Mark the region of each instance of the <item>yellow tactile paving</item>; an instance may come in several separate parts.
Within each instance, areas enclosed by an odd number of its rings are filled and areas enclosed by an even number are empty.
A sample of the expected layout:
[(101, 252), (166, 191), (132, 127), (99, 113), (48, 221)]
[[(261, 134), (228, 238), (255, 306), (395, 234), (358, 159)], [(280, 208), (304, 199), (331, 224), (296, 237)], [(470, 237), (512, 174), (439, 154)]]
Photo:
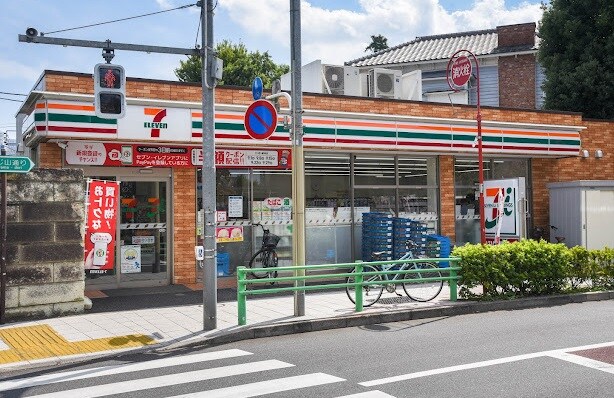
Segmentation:
[(155, 340), (148, 336), (139, 334), (103, 338), (74, 342), (67, 341), (48, 325), (36, 325), (34, 326), (8, 328), (0, 330), (0, 339), (11, 348), (7, 350), (0, 350), (0, 364), (60, 356), (89, 353), (149, 345), (155, 343)]

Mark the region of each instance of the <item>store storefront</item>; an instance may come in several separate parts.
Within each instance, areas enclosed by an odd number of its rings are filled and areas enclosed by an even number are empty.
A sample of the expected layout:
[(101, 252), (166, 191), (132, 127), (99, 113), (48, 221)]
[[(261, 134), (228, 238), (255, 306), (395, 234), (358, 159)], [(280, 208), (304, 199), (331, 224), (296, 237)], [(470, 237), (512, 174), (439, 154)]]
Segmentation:
[[(137, 81), (130, 86), (126, 117), (115, 121), (95, 118), (90, 96), (64, 93), (67, 75), (87, 82), (92, 76), (57, 72), (47, 83), (44, 92), (31, 93), (28, 102), (24, 141), (39, 167), (80, 167), (91, 178), (120, 181), (120, 197), (115, 273), (88, 277), (87, 286), (93, 289), (197, 282), (200, 272), (193, 254), (202, 230), (201, 190), (202, 134), (200, 103), (187, 101), (198, 97), (200, 88), (175, 82)], [(423, 222), (431, 232), (448, 236), (458, 244), (477, 241), (479, 219), (476, 204), (477, 181), (476, 128), (472, 107), (456, 108), (459, 117), (440, 117), (450, 109), (445, 105), (398, 101), (353, 99), (349, 104), (337, 97), (317, 95), (317, 105), (306, 95), (304, 119), (306, 260), (308, 264), (350, 262), (360, 258), (362, 213), (378, 211)], [(281, 238), (278, 248), (281, 265), (292, 265), (291, 145), (288, 132), (280, 126), (268, 140), (255, 140), (244, 131), (243, 115), (250, 102), (248, 91), (222, 88), (216, 90), (215, 138), (216, 142), (217, 246), (220, 275), (231, 275), (237, 267), (247, 265), (252, 253), (260, 246), (262, 230), (253, 224), (260, 222)], [(483, 122), (486, 179), (524, 177), (532, 199), (533, 161), (578, 156), (581, 126), (570, 116), (567, 124), (550, 122), (545, 113), (529, 112), (523, 119), (514, 112), (492, 109)], [(141, 87), (178, 88), (181, 96), (173, 100), (154, 98), (131, 98), (130, 91)], [(139, 250), (141, 267), (122, 272), (121, 256), (123, 247)], [(527, 217), (531, 217), (533, 202), (530, 198)]]

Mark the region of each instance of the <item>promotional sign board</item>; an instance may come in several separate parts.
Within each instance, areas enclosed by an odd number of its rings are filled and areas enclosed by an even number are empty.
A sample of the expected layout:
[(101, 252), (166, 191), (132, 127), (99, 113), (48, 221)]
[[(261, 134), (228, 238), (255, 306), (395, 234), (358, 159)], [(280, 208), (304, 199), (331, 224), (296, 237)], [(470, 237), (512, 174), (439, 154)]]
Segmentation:
[(93, 180), (88, 180), (87, 215), (85, 241), (85, 269), (87, 274), (109, 274), (113, 272), (114, 266), (114, 262), (116, 226), (116, 220), (117, 216), (116, 211), (119, 198), (119, 182), (115, 181)]
[(517, 241), (526, 236), (525, 227), (525, 220), (526, 216), (525, 205), (526, 197), (525, 180), (522, 176), (518, 178), (495, 180), (488, 180), (484, 182), (485, 202), (485, 226), (488, 243), (496, 243), (500, 240)]
[(244, 239), (243, 226), (233, 226), (231, 227), (216, 227), (216, 243), (238, 242), (242, 242)]
[[(202, 166), (202, 147), (134, 144), (128, 144), (105, 142), (69, 141), (65, 150), (65, 162), (70, 165), (93, 166), (107, 166), (114, 167), (121, 166), (144, 167), (189, 167)], [(291, 151), (287, 149), (252, 149), (248, 150), (238, 149), (216, 149), (215, 154), (216, 167), (223, 168), (261, 168), (288, 169), (291, 164)]]
[(121, 264), (121, 273), (141, 273), (141, 245), (123, 245), (120, 250)]

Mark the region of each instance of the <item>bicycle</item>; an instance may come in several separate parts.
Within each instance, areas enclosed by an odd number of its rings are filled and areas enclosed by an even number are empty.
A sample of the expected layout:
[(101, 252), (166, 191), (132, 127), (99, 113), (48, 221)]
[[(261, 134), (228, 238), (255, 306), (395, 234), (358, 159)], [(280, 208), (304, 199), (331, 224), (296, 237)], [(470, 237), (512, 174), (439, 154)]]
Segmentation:
[[(363, 306), (366, 307), (373, 305), (379, 300), (385, 288), (388, 293), (395, 293), (399, 296), (403, 296), (396, 292), (397, 283), (401, 283), (405, 294), (412, 300), (420, 302), (426, 302), (432, 300), (439, 295), (443, 287), (443, 280), (420, 282), (402, 282), (404, 280), (442, 277), (438, 267), (430, 263), (421, 263), (411, 262), (409, 263), (378, 265), (363, 265), (363, 272), (389, 271), (392, 270), (418, 270), (425, 269), (421, 272), (409, 273), (367, 275), (363, 277), (364, 282), (373, 282), (382, 281), (382, 285), (376, 283), (367, 285), (363, 285)], [(351, 301), (355, 304), (355, 289), (353, 285), (346, 287), (346, 294)], [(409, 260), (415, 258), (408, 242), (408, 251), (398, 260)], [(376, 258), (382, 258), (387, 252), (372, 252)], [(354, 283), (355, 278), (351, 276), (346, 279), (346, 283)]]
[(262, 269), (262, 271), (256, 271), (251, 273), (253, 277), (260, 279), (265, 277), (272, 278), (277, 278), (277, 271), (269, 270), (278, 266), (278, 256), (275, 250), (281, 238), (278, 236), (272, 233), (261, 224), (259, 223), (254, 223), (253, 226), (259, 226), (262, 228), (263, 232), (261, 248), (252, 256), (249, 263), (249, 267), (255, 270), (258, 269)]

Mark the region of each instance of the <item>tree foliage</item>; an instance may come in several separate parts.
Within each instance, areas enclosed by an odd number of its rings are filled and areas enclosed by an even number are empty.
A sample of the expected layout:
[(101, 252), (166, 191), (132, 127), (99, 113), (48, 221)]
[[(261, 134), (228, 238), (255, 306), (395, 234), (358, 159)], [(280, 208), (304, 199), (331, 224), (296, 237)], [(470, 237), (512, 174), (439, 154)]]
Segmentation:
[[(264, 87), (270, 88), (272, 81), (278, 78), (283, 74), (289, 72), (289, 66), (282, 64), (276, 64), (272, 59), (268, 52), (260, 53), (259, 51), (253, 52), (248, 51), (243, 43), (235, 44), (225, 39), (217, 45), (215, 49), (218, 57), (224, 61), (223, 72), (223, 79), (218, 83), (223, 85), (246, 86), (251, 86), (253, 79), (257, 76), (261, 77)], [(186, 61), (180, 61), (180, 66), (175, 70), (175, 74), (180, 81), (191, 82), (200, 82), (202, 63), (200, 57), (191, 56)]]
[(373, 53), (376, 53), (380, 51), (388, 49), (389, 47), (387, 43), (387, 38), (380, 34), (378, 35), (371, 35), (372, 42), (365, 48), (365, 52), (370, 51)]
[(544, 86), (546, 109), (582, 112), (585, 117), (607, 119), (614, 118), (614, 0), (552, 0), (546, 7), (539, 28), (540, 43), (538, 56), (541, 64), (545, 69), (546, 79)]

